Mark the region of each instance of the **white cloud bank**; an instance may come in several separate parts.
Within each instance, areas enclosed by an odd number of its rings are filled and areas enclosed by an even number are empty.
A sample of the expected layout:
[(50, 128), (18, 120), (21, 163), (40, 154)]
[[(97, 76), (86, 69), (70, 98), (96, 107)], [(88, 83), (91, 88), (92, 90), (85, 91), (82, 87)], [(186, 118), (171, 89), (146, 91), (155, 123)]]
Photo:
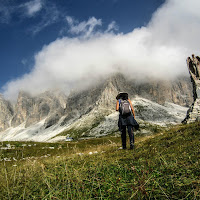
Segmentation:
[(188, 73), (185, 61), (187, 57), (193, 53), (200, 55), (200, 11), (199, 13), (200, 4), (200, 0), (167, 0), (165, 4), (156, 11), (148, 25), (146, 27), (138, 28), (127, 34), (115, 34), (112, 32), (94, 32), (95, 26), (100, 26), (102, 22), (94, 18), (93, 21), (84, 22), (74, 25), (73, 19), (67, 18), (69, 25), (71, 22), (71, 31), (75, 32), (79, 31), (85, 34), (75, 38), (68, 38), (66, 37), (58, 39), (42, 49), (35, 57), (35, 65), (32, 71), (16, 80), (8, 82), (4, 87), (4, 96), (11, 99), (16, 98), (19, 90), (23, 90), (31, 92), (34, 94), (50, 89), (60, 88), (68, 92), (72, 89), (79, 87), (86, 87), (91, 84), (96, 80), (119, 71), (124, 72), (133, 77), (149, 76), (161, 78), (173, 78), (180, 75), (188, 75)]

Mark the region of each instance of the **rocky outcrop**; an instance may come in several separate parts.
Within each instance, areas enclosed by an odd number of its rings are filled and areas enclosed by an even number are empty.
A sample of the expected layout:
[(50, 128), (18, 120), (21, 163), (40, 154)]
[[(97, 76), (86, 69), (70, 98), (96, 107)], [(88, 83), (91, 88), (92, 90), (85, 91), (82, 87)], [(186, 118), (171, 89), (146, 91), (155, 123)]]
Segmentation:
[(164, 81), (158, 80), (147, 80), (139, 82), (136, 80), (132, 79), (128, 79), (121, 75), (122, 74), (118, 74), (114, 76), (111, 80), (114, 86), (116, 87), (117, 91), (124, 91), (128, 93), (130, 97), (130, 98), (134, 98), (136, 94), (137, 95), (141, 97), (145, 98), (160, 104), (164, 105), (166, 101), (169, 102), (177, 104), (183, 106), (189, 106), (191, 103), (193, 98), (192, 97), (192, 85), (190, 81), (189, 77), (179, 77), (175, 80)]
[(0, 95), (0, 131), (2, 131), (10, 127), (11, 120), (13, 115), (13, 110), (12, 106), (10, 102), (5, 100), (1, 94)]
[(33, 100), (28, 93), (21, 91), (18, 96), (17, 102), (15, 106), (15, 110), (13, 118), (11, 122), (11, 126), (15, 127), (19, 125), (25, 121), (29, 117), (32, 112), (33, 108)]
[(183, 123), (189, 123), (197, 121), (200, 121), (200, 57), (193, 54), (192, 53), (192, 58), (188, 57), (187, 60), (187, 64), (193, 87), (193, 102), (189, 109), (188, 109), (186, 117), (183, 121)]
[[(46, 121), (47, 127), (57, 122), (64, 112), (65, 106), (63, 102), (63, 96), (62, 94), (60, 99), (58, 94), (54, 94), (54, 93), (49, 91), (44, 93), (43, 93), (38, 96), (34, 97), (30, 96), (28, 93), (22, 92), (19, 93), (17, 102), (15, 106), (15, 110), (13, 118), (11, 122), (11, 126), (15, 127), (23, 123), (24, 122), (25, 123), (25, 127), (28, 127), (33, 124), (40, 121), (45, 118), (47, 118)], [(51, 118), (49, 117), (52, 116)]]
[[(42, 120), (42, 119), (47, 118), (45, 123), (48, 124), (48, 128), (51, 124), (52, 125), (57, 122), (64, 112), (65, 105), (63, 103), (63, 96), (61, 96), (61, 97), (55, 93), (48, 91), (49, 92), (42, 93), (42, 94), (38, 96), (33, 98), (33, 107), (32, 112), (27, 119), (26, 123), (26, 127), (30, 126), (32, 124)], [(52, 116), (52, 117), (50, 120), (50, 116)], [(51, 120), (53, 119), (54, 117), (54, 120)]]

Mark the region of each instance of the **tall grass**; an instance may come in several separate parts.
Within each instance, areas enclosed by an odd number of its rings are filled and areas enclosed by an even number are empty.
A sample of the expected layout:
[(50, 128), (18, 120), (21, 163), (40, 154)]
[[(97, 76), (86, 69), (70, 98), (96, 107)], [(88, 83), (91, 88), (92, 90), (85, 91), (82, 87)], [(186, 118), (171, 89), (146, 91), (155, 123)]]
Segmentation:
[[(200, 125), (196, 122), (195, 124), (175, 126), (166, 132), (147, 137), (136, 137), (135, 150), (118, 150), (121, 145), (120, 137), (108, 137), (64, 144), (56, 144), (55, 148), (46, 150), (51, 151), (51, 156), (45, 158), (40, 155), (34, 159), (28, 159), (8, 162), (2, 161), (0, 167), (0, 198), (3, 199), (200, 199), (200, 170), (199, 166), (200, 150)], [(57, 148), (62, 145), (62, 150)], [(42, 144), (43, 147), (48, 144)], [(29, 151), (28, 148), (23, 151)], [(24, 155), (29, 155), (25, 152)]]

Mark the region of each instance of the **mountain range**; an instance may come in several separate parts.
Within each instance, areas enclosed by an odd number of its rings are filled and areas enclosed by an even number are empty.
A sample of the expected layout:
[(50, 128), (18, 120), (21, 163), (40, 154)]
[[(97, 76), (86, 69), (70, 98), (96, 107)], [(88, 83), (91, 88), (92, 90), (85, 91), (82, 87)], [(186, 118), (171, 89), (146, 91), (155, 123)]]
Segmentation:
[(140, 133), (147, 133), (150, 131), (144, 128), (150, 125), (158, 125), (165, 126), (169, 124), (179, 123), (184, 119), (189, 106), (193, 102), (192, 85), (189, 77), (179, 77), (175, 80), (155, 80), (147, 79), (144, 81), (137, 81), (139, 79), (129, 78), (119, 73), (95, 84), (84, 90), (75, 90), (67, 95), (62, 91), (57, 90), (51, 91), (47, 91), (41, 94), (33, 96), (26, 92), (20, 90), (16, 103), (12, 103), (0, 96), (0, 141), (38, 141), (51, 142), (64, 140), (67, 136), (77, 138), (95, 137), (113, 133), (118, 131), (117, 126), (118, 114), (115, 110), (116, 99), (115, 98), (118, 92), (124, 91), (128, 93), (134, 107), (137, 119), (141, 126)]

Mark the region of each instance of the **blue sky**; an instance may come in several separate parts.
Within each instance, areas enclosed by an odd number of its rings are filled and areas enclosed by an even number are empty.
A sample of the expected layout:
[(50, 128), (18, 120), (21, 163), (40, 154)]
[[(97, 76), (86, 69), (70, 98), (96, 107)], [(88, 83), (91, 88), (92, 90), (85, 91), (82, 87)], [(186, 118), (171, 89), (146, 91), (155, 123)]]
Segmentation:
[[(200, 17), (199, 9), (200, 5), (200, 0), (83, 0), (0, 0), (0, 58), (1, 62), (0, 91), (7, 98), (12, 99), (16, 98), (18, 91), (23, 90), (28, 91), (33, 94), (39, 93), (49, 89), (59, 88), (69, 93), (71, 89), (87, 87), (92, 84), (98, 79), (119, 71), (125, 71), (129, 74), (136, 76), (136, 71), (138, 79), (145, 76), (168, 78), (175, 77), (182, 74), (187, 74), (187, 70), (185, 66), (185, 61), (186, 57), (193, 53), (199, 53)], [(90, 77), (88, 81), (88, 73)]]
[[(131, 31), (136, 27), (140, 27), (148, 23), (152, 14), (163, 2), (163, 0), (93, 0), (72, 0), (46, 1), (41, 0), (41, 1), (3, 0), (0, 3), (1, 10), (0, 11), (0, 50), (1, 70), (0, 87), (2, 87), (6, 82), (17, 78), (30, 71), (34, 64), (34, 54), (38, 52), (43, 46), (48, 44), (59, 37), (66, 36), (72, 37), (74, 36), (67, 32), (68, 27), (65, 17), (70, 15), (79, 21), (85, 21), (94, 16), (97, 19), (101, 19), (103, 24), (101, 29), (107, 29), (106, 28), (110, 22), (115, 21), (117, 27), (115, 31), (126, 33)], [(33, 7), (37, 5), (41, 5), (31, 12), (28, 7), (29, 5)]]

